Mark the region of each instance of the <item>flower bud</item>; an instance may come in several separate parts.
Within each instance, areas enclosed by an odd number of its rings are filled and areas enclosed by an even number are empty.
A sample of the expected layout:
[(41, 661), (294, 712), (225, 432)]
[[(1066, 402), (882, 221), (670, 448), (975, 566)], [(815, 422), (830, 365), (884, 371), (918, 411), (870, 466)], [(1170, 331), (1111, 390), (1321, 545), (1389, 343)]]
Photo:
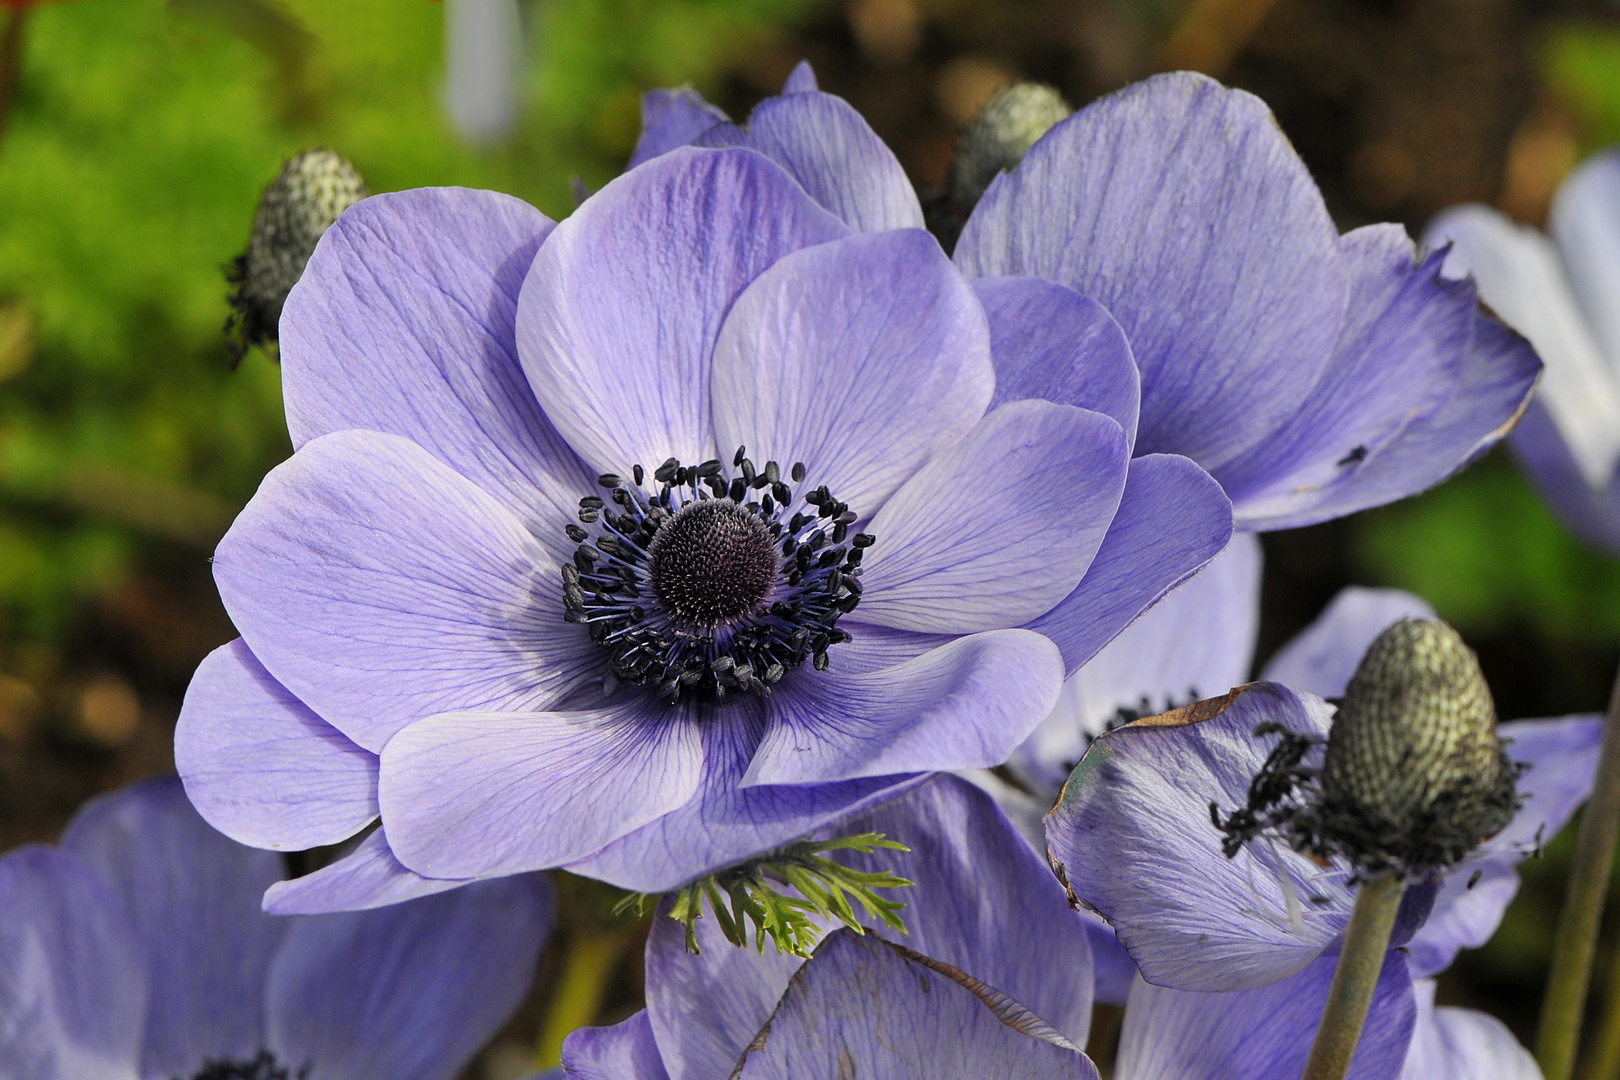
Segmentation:
[(965, 215), (972, 209), (998, 174), (1016, 166), (1028, 151), (1045, 133), (1073, 113), (1056, 89), (1035, 83), (1019, 83), (999, 92), (983, 109), (965, 132), (948, 176), (949, 195)]
[(1402, 872), (1451, 865), (1507, 824), (1517, 808), (1516, 770), (1497, 736), (1494, 704), (1474, 654), (1451, 627), (1440, 621), (1405, 619), (1387, 628), (1371, 645), (1349, 683), (1328, 738), (1322, 777), (1319, 825), (1323, 839), (1368, 870)]
[(321, 236), (347, 208), (370, 194), (361, 176), (346, 159), (327, 149), (313, 149), (292, 157), (265, 191), (256, 212), (247, 249), (229, 268), (226, 279), (239, 286), (229, 300), (234, 312), (227, 323), (227, 331), (233, 335), (233, 358), (238, 362), (250, 347), (277, 342), (279, 318), (286, 298), (299, 279)]

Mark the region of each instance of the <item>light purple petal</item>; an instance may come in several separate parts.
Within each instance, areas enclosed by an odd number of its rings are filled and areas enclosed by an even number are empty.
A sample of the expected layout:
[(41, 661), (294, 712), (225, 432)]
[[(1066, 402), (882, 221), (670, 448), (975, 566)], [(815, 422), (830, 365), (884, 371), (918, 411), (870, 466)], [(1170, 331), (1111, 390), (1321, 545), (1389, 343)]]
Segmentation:
[(1149, 455), (1131, 460), (1124, 494), (1104, 540), (1079, 586), (1052, 610), (1029, 623), (1027, 627), (1053, 639), (1062, 651), (1068, 673), (1073, 674), (1136, 618), (1218, 555), (1232, 539), (1231, 505), (1217, 483), (1191, 460), (1173, 455)]
[(1028, 1080), (1095, 1080), (1097, 1070), (1084, 1055), (1007, 997), (956, 972), (946, 973), (885, 940), (841, 930), (829, 936), (797, 974), (735, 1075), (741, 1080), (794, 1080), (805, 1077), (855, 1077), (886, 1080), (920, 1077), (969, 1080), (993, 1076), (1015, 1076)]
[(571, 517), (577, 498), (594, 480), (543, 414), (518, 361), (515, 327), (519, 291), (534, 254), (555, 225), (519, 199), (493, 192), (453, 188), (429, 188), (375, 196), (353, 207), (326, 233), (288, 300), (281, 325), (280, 348), (288, 425), (295, 447), (333, 431), (360, 428), (405, 436), (504, 503), (563, 558), (572, 548), (543, 523)]
[(1370, 644), (1382, 631), (1403, 618), (1437, 619), (1431, 606), (1416, 595), (1399, 590), (1348, 587), (1340, 591), (1318, 617), (1302, 631), (1283, 645), (1267, 664), (1262, 677), (1326, 698), (1339, 698)]
[[(909, 932), (902, 942), (910, 948), (951, 965), (1011, 996), (1078, 1046), (1086, 1045), (1093, 1003), (1090, 938), (1084, 919), (1069, 909), (1064, 892), (1042, 857), (1025, 844), (989, 796), (957, 776), (943, 775), (907, 795), (843, 823), (843, 833), (879, 832), (910, 847), (909, 853), (878, 849), (869, 854), (838, 852), (835, 859), (865, 871), (889, 870), (916, 883), (892, 894), (907, 905), (902, 914)], [(869, 918), (866, 923), (881, 934), (891, 934)]]
[(1194, 73), (1159, 75), (1100, 100), (1050, 130), (1014, 170), (995, 179), (963, 230), (954, 258), (970, 277), (1032, 275), (1059, 282), (1103, 304), (1125, 330), (1143, 377), (1138, 452), (1175, 452), (1214, 469), (1263, 439), (1296, 411), (1331, 354), (1346, 312), (1348, 284), (1338, 251), (1338, 235), (1310, 176), (1261, 100)]
[(1122, 709), (1146, 716), (1226, 691), (1248, 679), (1258, 626), (1262, 555), (1257, 537), (1239, 533), (1222, 553), (1124, 630), (1067, 681), (1054, 709), (1007, 763), (1025, 781), (1052, 799), (1093, 738), (1117, 723)]
[(1573, 716), (1550, 720), (1527, 720), (1501, 724), (1499, 730), (1512, 759), (1530, 766), (1517, 785), (1525, 804), (1506, 828), (1487, 841), (1449, 873), (1442, 884), (1430, 916), (1408, 945), (1413, 971), (1421, 978), (1448, 968), (1459, 949), (1482, 946), (1495, 931), (1519, 884), (1513, 866), (1552, 840), (1591, 792), (1604, 722), (1600, 716)]
[(1308, 396), (1280, 428), (1214, 473), (1232, 498), (1240, 525), (1286, 519), (1291, 526), (1309, 524), (1365, 508), (1353, 478), (1363, 461), (1381, 452), (1412, 423), (1433, 415), (1449, 402), (1466, 365), (1476, 303), (1472, 286), (1440, 277), (1443, 255), (1433, 253), (1419, 263), (1411, 240), (1399, 225), (1373, 225), (1350, 232), (1340, 239), (1340, 249), (1351, 283), (1349, 314), (1329, 363)]
[(1611, 482), (1600, 490), (1589, 486), (1571, 452), (1570, 448), (1544, 403), (1537, 400), (1531, 402), (1521, 421), (1513, 430), (1510, 445), (1523, 471), (1532, 480), (1544, 501), (1565, 526), (1587, 543), (1610, 555), (1620, 555), (1620, 483)]
[[(1006, 991), (1077, 1044), (1085, 1043), (1091, 1012), (1089, 943), (1086, 924), (1067, 908), (1063, 892), (1040, 856), (1022, 842), (988, 797), (957, 777), (939, 777), (902, 797), (838, 824), (839, 835), (878, 831), (909, 846), (910, 852), (837, 853), (836, 860), (862, 871), (891, 871), (916, 882), (893, 895), (905, 903), (906, 945)], [(762, 956), (729, 946), (708, 917), (698, 923), (699, 955), (687, 954), (681, 926), (666, 917), (667, 903), (654, 922), (647, 953), (647, 992), (652, 1025), (673, 1080), (722, 1080), (776, 1005), (801, 961), (769, 950)], [(868, 917), (864, 922), (881, 934), (890, 932)]]
[[(1348, 919), (1352, 900), (1348, 868), (1325, 869), (1281, 844), (1250, 843), (1231, 861), (1220, 852), (1221, 835), (1209, 820), (1211, 802), (1226, 813), (1247, 802), (1248, 786), (1274, 741), (1254, 738), (1254, 726), (1266, 720), (1314, 735), (1325, 735), (1333, 711), (1324, 701), (1275, 683), (1257, 683), (1234, 692), (1222, 703), (1208, 702), (1110, 732), (1096, 740), (1064, 787), (1060, 802), (1047, 817), (1048, 846), (1055, 866), (1061, 866), (1072, 893), (1107, 918), (1149, 982), (1178, 989), (1223, 992), (1267, 986), (1300, 971), (1337, 939)], [(1225, 709), (1209, 719), (1197, 720), (1222, 704)]]
[(175, 732), (175, 761), (189, 799), (209, 824), (240, 843), (276, 850), (300, 850), (335, 843), (352, 836), (377, 816), (377, 758), (326, 723), (269, 675), (240, 638), (215, 650), (202, 662), (188, 687)]
[(1424, 241), (1435, 249), (1451, 243), (1444, 270), (1453, 277), (1474, 276), (1481, 300), (1505, 323), (1527, 338), (1546, 365), (1538, 391), (1538, 401), (1549, 410), (1589, 485), (1600, 489), (1612, 481), (1620, 449), (1620, 385), (1578, 308), (1556, 248), (1546, 236), (1533, 229), (1515, 224), (1494, 210), (1475, 204), (1448, 209), (1428, 225)]
[(1434, 1004), (1436, 985), (1432, 980), (1421, 980), (1412, 984), (1417, 1003), (1417, 1019), (1401, 1080), (1542, 1080), (1542, 1074), (1534, 1059), (1500, 1020), (1475, 1010), (1450, 1007), (1436, 1008)]
[(135, 935), (146, 945), (152, 987), (143, 1038), (142, 1075), (149, 1080), (191, 1075), (208, 1057), (248, 1060), (263, 1046), (263, 977), (282, 938), (286, 924), (260, 911), (260, 894), (285, 873), (281, 856), (239, 845), (209, 827), (189, 804), (178, 778), (143, 782), (90, 802), (77, 814), (64, 833), (62, 845), (94, 867), (121, 897), (133, 918)]
[(698, 718), (684, 711), (662, 708), (635, 694), (627, 700), (594, 710), (562, 713), (451, 713), (420, 720), (397, 734), (383, 751), (380, 796), (391, 848), (404, 865), (426, 876), (459, 878), (543, 869), (588, 856), (612, 841), (686, 803), (697, 790), (703, 763)]
[[(1120, 1080), (1190, 1080), (1194, 1078), (1241, 1077), (1245, 1080), (1296, 1080), (1301, 1075), (1327, 999), (1336, 957), (1323, 957), (1287, 980), (1259, 989), (1225, 993), (1199, 993), (1167, 989), (1139, 981), (1133, 989), (1125, 1015), (1115, 1076)], [(1390, 951), (1375, 988), (1369, 1014), (1348, 1071), (1349, 1080), (1396, 1080), (1412, 1038), (1417, 1011), (1412, 981), (1398, 952)]]
[(1114, 418), (1125, 431), (1128, 444), (1135, 444), (1140, 403), (1140, 377), (1124, 331), (1100, 304), (1054, 282), (1032, 277), (981, 278), (972, 285), (989, 318), (996, 383), (992, 406), (1027, 398), (1038, 398), (1093, 410)]
[(266, 1023), (269, 1047), (284, 1062), (313, 1064), (310, 1080), (448, 1080), (501, 1028), (528, 990), (553, 919), (550, 887), (543, 879), (531, 877), (473, 884), (451, 893), (416, 900), (379, 911), (302, 917), (293, 921), (267, 980)]
[(437, 879), (423, 877), (404, 867), (394, 855), (387, 842), (385, 830), (380, 827), (367, 835), (354, 849), (330, 864), (300, 878), (278, 882), (265, 891), (263, 910), (276, 915), (300, 915), (369, 910), (447, 891), (470, 884), (474, 879)]
[(580, 627), (564, 624), (560, 571), (540, 544), (504, 506), (403, 437), (349, 430), (316, 439), (270, 473), (219, 546), (213, 567), (224, 604), (260, 663), (289, 691), (355, 742), (376, 754), (395, 731), (419, 717), (459, 709), (543, 709), (600, 675), (600, 652)]
[(626, 473), (636, 462), (652, 469), (671, 455), (693, 464), (717, 455), (710, 417), (710, 360), (723, 318), (741, 291), (763, 271), (789, 252), (849, 234), (846, 226), (815, 204), (791, 178), (764, 157), (748, 150), (677, 149), (612, 181), (559, 226), (541, 248), (525, 282), (519, 305), (518, 342), (524, 369), (551, 421), (597, 472)]
[[(743, 1051), (767, 1021), (803, 960), (768, 947), (761, 952), (735, 946), (725, 938), (711, 910), (696, 923), (698, 954), (687, 953), (684, 928), (668, 916), (668, 898), (658, 908), (646, 945), (646, 1019), (669, 1080), (728, 1080)], [(617, 1046), (628, 1043), (632, 1036), (628, 1031), (614, 1039)]]
[(1017, 626), (1045, 613), (1074, 590), (1092, 562), (1115, 515), (1125, 487), (1129, 461), (1123, 431), (1115, 421), (1099, 413), (1041, 401), (1022, 401), (1005, 405), (986, 416), (965, 439), (924, 466), (879, 511), (867, 530), (878, 539), (867, 555), (860, 612), (862, 621), (924, 632), (961, 633)]
[(741, 782), (762, 736), (763, 710), (756, 702), (735, 702), (700, 724), (705, 756), (702, 785), (695, 797), (682, 807), (608, 845), (600, 852), (564, 868), (632, 891), (663, 892), (802, 837), (821, 834), (843, 818), (893, 798), (928, 778), (925, 773), (818, 785), (741, 787)]
[(806, 88), (763, 100), (752, 112), (745, 127), (728, 125), (712, 128), (693, 142), (711, 147), (747, 147), (767, 156), (793, 177), (815, 201), (860, 233), (925, 227), (917, 194), (896, 156), (853, 107), (841, 98)]
[(1573, 293), (1586, 324), (1603, 353), (1611, 372), (1620, 375), (1620, 155), (1611, 149), (1588, 159), (1563, 182), (1549, 211), (1548, 231), (1556, 242)]
[(808, 60), (801, 60), (795, 66), (790, 73), (782, 89), (783, 95), (813, 92), (819, 90), (817, 79)]
[(904, 773), (993, 766), (1003, 761), (1055, 702), (1064, 675), (1061, 656), (1050, 640), (1026, 630), (983, 632), (955, 640), (887, 670), (866, 674), (799, 671), (768, 700), (766, 733), (743, 781), (744, 786), (823, 783)]
[(149, 990), (146, 952), (123, 902), (100, 876), (72, 853), (32, 844), (5, 855), (0, 866), (0, 994), (0, 1073), (30, 1080), (138, 1080), (139, 1066)]
[(691, 145), (705, 132), (718, 124), (729, 123), (729, 116), (721, 109), (707, 101), (690, 86), (650, 91), (643, 96), (641, 109), (642, 130), (626, 169), (631, 169), (679, 147)]
[(742, 293), (726, 318), (715, 347), (712, 387), (715, 431), (724, 459), (743, 444), (758, 465), (776, 459), (785, 474), (796, 461), (807, 465), (806, 489), (823, 484), (867, 519), (926, 461), (959, 441), (983, 415), (995, 384), (986, 319), (972, 291), (926, 232), (907, 230), (831, 242), (787, 255), (763, 273)]
[(577, 1029), (565, 1039), (562, 1050), (566, 1080), (669, 1080), (650, 1026), (648, 1010), (642, 1010), (619, 1024), (610, 1027)]
[[(1431, 416), (1413, 421), (1383, 451), (1371, 456), (1333, 490), (1333, 514), (1345, 514), (1360, 508), (1381, 505), (1436, 484), (1476, 459), (1508, 434), (1528, 406), (1542, 368), (1534, 351), (1524, 339), (1482, 312), (1475, 315), (1467, 367), (1450, 402)], [(1257, 530), (1290, 528), (1323, 520), (1322, 512), (1316, 510), (1262, 519), (1251, 514), (1244, 527)]]

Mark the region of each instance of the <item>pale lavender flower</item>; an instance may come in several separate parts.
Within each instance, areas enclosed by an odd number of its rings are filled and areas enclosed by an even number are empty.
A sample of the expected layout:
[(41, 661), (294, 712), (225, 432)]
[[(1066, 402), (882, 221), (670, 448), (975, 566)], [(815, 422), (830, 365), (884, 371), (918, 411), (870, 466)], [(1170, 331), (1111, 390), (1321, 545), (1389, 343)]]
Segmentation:
[(1609, 151), (1586, 162), (1564, 182), (1553, 201), (1546, 234), (1515, 224), (1490, 207), (1469, 204), (1442, 212), (1429, 226), (1424, 239), (1446, 253), (1445, 273), (1454, 276), (1472, 275), (1483, 299), (1503, 320), (1530, 339), (1547, 366), (1536, 400), (1511, 439), (1518, 460), (1565, 524), (1588, 542), (1612, 554), (1620, 554), (1620, 481), (1615, 476), (1620, 457), (1620, 280), (1620, 153)]
[(278, 918), (259, 911), (260, 894), (285, 874), (281, 856), (240, 846), (211, 829), (190, 807), (177, 780), (147, 781), (91, 802), (70, 823), (58, 848), (31, 844), (0, 860), (0, 1075), (34, 1080), (165, 1080), (301, 1077), (310, 1080), (452, 1080), (515, 1009), (530, 985), (551, 920), (551, 896), (543, 879), (511, 878), (370, 913)]
[[(289, 300), (281, 328), (284, 390), (296, 454), (270, 475), (215, 554), (215, 579), (243, 639), (214, 653), (192, 681), (177, 732), (176, 758), (189, 793), (207, 820), (241, 842), (285, 850), (336, 842), (382, 819), (348, 859), (270, 892), (271, 910), (297, 912), (372, 906), (488, 877), (559, 865), (636, 890), (660, 892), (805, 835), (940, 770), (998, 764), (1050, 709), (1065, 675), (1229, 541), (1231, 504), (1194, 462), (1169, 454), (1129, 459), (1135, 402), (999, 401), (990, 322), (979, 297), (924, 231), (853, 232), (844, 219), (883, 214), (889, 189), (827, 176), (831, 214), (773, 160), (749, 148), (686, 149), (662, 155), (611, 183), (558, 226), (516, 200), (483, 191), (425, 190), (364, 200), (332, 227)], [(1078, 357), (1128, 367), (1117, 332), (1102, 321)]]

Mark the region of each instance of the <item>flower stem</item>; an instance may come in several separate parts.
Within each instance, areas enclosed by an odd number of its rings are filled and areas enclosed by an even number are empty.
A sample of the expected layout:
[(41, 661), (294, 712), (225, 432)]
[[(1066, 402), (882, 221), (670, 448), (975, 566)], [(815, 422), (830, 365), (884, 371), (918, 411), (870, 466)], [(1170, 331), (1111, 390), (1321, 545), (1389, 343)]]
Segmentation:
[(1594, 787), (1583, 814), (1578, 834), (1576, 853), (1565, 902), (1556, 931), (1537, 1039), (1536, 1056), (1546, 1080), (1569, 1080), (1573, 1070), (1598, 932), (1620, 826), (1620, 674), (1617, 677), (1607, 714)]
[(1301, 1080), (1342, 1080), (1348, 1072), (1389, 947), (1391, 933), (1405, 887), (1404, 880), (1392, 874), (1370, 879), (1360, 887), (1322, 1017)]
[(4, 26), (0, 30), (0, 135), (4, 132), (15, 97), (21, 71), (23, 34), (28, 8), (24, 6), (12, 7), (4, 18)]
[(536, 1068), (544, 1070), (560, 1064), (563, 1042), (569, 1034), (578, 1028), (591, 1025), (596, 1019), (620, 960), (635, 936), (632, 926), (605, 931), (587, 931), (576, 934), (568, 944), (559, 980), (536, 1042), (534, 1063)]

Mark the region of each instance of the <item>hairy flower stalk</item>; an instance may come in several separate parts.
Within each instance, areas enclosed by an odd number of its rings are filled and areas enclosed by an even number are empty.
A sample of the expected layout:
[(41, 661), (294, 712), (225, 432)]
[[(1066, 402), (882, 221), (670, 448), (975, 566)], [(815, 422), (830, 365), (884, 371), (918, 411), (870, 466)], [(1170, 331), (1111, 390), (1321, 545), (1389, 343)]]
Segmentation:
[[(1596, 780), (1579, 828), (1575, 858), (1564, 905), (1556, 931), (1537, 1036), (1536, 1057), (1546, 1080), (1567, 1080), (1573, 1071), (1592, 966), (1616, 843), (1620, 835), (1620, 675), (1616, 678), (1606, 717)], [(1619, 1006), (1612, 1006), (1598, 1053), (1600, 1064), (1620, 1060)]]
[(1350, 682), (1328, 738), (1318, 802), (1297, 814), (1289, 824), (1297, 842), (1320, 853), (1348, 856), (1363, 879), (1325, 1009), (1304, 1075), (1305, 1080), (1341, 1080), (1348, 1070), (1389, 945), (1390, 935), (1407, 881), (1455, 863), (1507, 824), (1518, 807), (1515, 769), (1497, 736), (1494, 706), (1475, 657), (1454, 630), (1440, 621), (1403, 619), (1375, 639)]

